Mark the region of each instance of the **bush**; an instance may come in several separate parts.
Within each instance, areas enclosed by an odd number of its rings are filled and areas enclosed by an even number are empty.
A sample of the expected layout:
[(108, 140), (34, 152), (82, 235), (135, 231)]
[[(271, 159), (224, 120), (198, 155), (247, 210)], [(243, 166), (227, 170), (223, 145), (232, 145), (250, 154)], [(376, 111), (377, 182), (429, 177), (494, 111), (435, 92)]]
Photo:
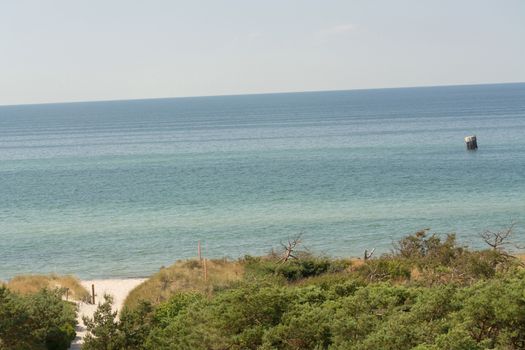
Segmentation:
[[(458, 246), (455, 235), (449, 233), (444, 240), (435, 234), (429, 234), (427, 229), (405, 237), (395, 244), (394, 254), (382, 257), (377, 260), (385, 260), (398, 261), (389, 263), (391, 265), (402, 265), (411, 270), (411, 276), (421, 284), (428, 285), (454, 283), (469, 285), (480, 279), (493, 278), (497, 272), (513, 270), (518, 267), (519, 262), (502, 249), (472, 251), (465, 247)], [(377, 267), (373, 264), (382, 264), (371, 262), (368, 270), (378, 269), (379, 279), (389, 279), (399, 277), (392, 270), (392, 266)]]
[(410, 279), (411, 273), (411, 268), (410, 264), (403, 260), (387, 257), (383, 257), (378, 259), (369, 260), (364, 264), (358, 267), (356, 271), (363, 277), (372, 282), (376, 281), (399, 280), (406, 280)]
[(285, 262), (269, 257), (255, 257), (245, 256), (243, 263), (248, 274), (256, 276), (273, 275), (281, 277), (290, 282), (310, 277), (318, 276), (327, 273), (335, 273), (343, 271), (348, 268), (351, 264), (349, 260), (334, 260), (329, 258), (323, 257), (306, 256), (299, 259), (291, 259)]
[(52, 290), (43, 289), (37, 293), (25, 296), (14, 293), (4, 287), (0, 287), (0, 348), (11, 349), (39, 349), (62, 350), (68, 349), (75, 336), (76, 316), (74, 306), (62, 300), (63, 290)]
[(154, 313), (154, 317), (155, 323), (161, 327), (165, 327), (180, 313), (190, 305), (198, 302), (203, 300), (204, 297), (199, 293), (191, 292), (189, 293), (180, 293), (176, 294), (167, 302), (162, 304), (157, 307)]
[(416, 264), (421, 268), (440, 265), (449, 265), (463, 253), (464, 247), (458, 247), (456, 243), (456, 236), (453, 234), (448, 234), (443, 242), (436, 234), (428, 235), (429, 229), (426, 229), (405, 237), (399, 241), (394, 246), (395, 256), (409, 260)]
[(86, 317), (82, 318), (88, 332), (84, 339), (83, 350), (114, 350), (123, 348), (125, 336), (120, 332), (119, 325), (117, 321), (117, 312), (112, 312), (112, 307), (113, 301), (112, 297), (108, 295), (104, 295), (104, 302), (98, 305), (98, 307), (92, 318)]

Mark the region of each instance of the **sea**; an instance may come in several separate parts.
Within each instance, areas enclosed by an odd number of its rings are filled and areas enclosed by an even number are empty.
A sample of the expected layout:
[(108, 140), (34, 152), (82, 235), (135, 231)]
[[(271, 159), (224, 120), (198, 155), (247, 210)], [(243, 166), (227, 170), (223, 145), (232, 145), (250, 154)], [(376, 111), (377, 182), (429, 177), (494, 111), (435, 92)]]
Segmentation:
[[(317, 254), (338, 257), (362, 256), (365, 249), (377, 249), (375, 254), (388, 253), (397, 239), (425, 228), (441, 235), (455, 233), (460, 244), (478, 248), (484, 245), (478, 235), (486, 230), (499, 230), (515, 222), (513, 239), (516, 245), (525, 244), (525, 83), (386, 89), (179, 98), (7, 106), (0, 106), (0, 280), (20, 274), (52, 273), (73, 274), (81, 278), (114, 278), (147, 276), (180, 259), (196, 257), (199, 240), (204, 257), (237, 259), (247, 254), (258, 255), (281, 249), (280, 244), (301, 234), (302, 247)], [(476, 134), (479, 150), (467, 151), (463, 137)]]

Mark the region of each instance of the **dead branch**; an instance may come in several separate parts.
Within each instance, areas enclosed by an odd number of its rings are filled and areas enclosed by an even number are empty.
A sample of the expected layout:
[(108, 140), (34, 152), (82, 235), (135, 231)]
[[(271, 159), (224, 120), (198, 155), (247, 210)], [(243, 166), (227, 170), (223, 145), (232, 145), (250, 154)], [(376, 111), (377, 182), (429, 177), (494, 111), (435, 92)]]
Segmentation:
[(511, 243), (510, 240), (515, 225), (514, 221), (513, 223), (499, 231), (493, 231), (487, 230), (481, 233), (480, 236), (484, 242), (494, 250), (500, 251), (504, 250), (505, 246), (509, 245)]
[(373, 248), (370, 252), (367, 250), (365, 250), (364, 255), (364, 261), (366, 261), (370, 259), (373, 255), (375, 251), (375, 248)]
[(297, 247), (302, 243), (301, 239), (302, 235), (302, 233), (293, 238), (294, 239), (288, 239), (288, 241), (286, 244), (282, 242), (280, 243), (284, 251), (281, 258), (281, 262), (286, 262), (291, 258), (295, 259), (299, 259), (295, 253)]

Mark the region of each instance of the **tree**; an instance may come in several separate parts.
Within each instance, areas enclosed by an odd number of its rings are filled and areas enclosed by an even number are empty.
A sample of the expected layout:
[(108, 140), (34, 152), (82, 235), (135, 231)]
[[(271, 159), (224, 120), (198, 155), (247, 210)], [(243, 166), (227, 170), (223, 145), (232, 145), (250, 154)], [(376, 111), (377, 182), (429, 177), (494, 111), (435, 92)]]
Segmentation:
[(109, 295), (105, 294), (103, 303), (99, 305), (92, 318), (87, 317), (83, 317), (83, 320), (88, 332), (84, 339), (83, 350), (117, 350), (123, 348), (123, 337), (119, 331), (119, 327), (117, 319), (117, 312), (112, 311), (113, 298)]

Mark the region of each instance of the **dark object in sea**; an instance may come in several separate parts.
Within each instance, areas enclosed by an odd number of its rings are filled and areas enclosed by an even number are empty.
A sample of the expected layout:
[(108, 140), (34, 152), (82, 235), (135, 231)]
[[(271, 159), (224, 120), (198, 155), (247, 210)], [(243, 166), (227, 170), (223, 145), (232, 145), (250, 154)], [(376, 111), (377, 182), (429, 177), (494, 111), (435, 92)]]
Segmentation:
[(471, 135), (473, 136), (468, 136), (464, 139), (467, 146), (467, 150), (475, 150), (478, 148), (477, 143), (477, 139), (475, 135)]

